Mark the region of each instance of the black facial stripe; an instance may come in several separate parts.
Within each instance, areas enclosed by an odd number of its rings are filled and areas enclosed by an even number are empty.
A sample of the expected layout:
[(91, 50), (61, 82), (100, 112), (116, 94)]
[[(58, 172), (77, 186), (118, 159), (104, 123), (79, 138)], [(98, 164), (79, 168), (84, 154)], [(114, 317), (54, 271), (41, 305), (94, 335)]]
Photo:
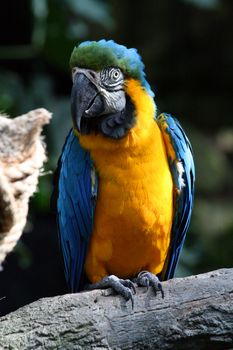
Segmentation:
[(107, 90), (110, 92), (113, 92), (124, 91), (123, 87), (122, 89), (122, 84), (119, 88), (116, 88), (111, 86), (107, 86)]
[(100, 77), (101, 75), (101, 80), (105, 81), (108, 75), (107, 72), (107, 70), (104, 70), (102, 71)]
[(118, 85), (118, 84), (123, 82), (124, 80), (124, 79), (120, 77), (118, 80), (113, 79), (109, 78), (107, 78), (104, 82), (105, 84), (114, 85)]
[(106, 90), (114, 92), (112, 91), (118, 91), (123, 90), (122, 86), (124, 85), (121, 83), (120, 84), (114, 85), (103, 84), (103, 86)]

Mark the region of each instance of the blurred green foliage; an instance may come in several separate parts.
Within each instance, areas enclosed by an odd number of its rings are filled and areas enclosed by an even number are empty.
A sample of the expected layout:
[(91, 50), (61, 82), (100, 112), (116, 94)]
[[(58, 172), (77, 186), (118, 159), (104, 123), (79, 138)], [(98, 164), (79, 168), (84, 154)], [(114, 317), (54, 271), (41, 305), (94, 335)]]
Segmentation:
[[(232, 126), (233, 110), (232, 96), (233, 76), (232, 62), (233, 58), (232, 36), (233, 22), (230, 16), (233, 9), (232, 0), (207, 1), (201, 0), (163, 0), (136, 2), (132, 0), (56, 0), (24, 1), (27, 5), (23, 11), (19, 1), (15, 1), (15, 12), (10, 11), (10, 5), (4, 4), (0, 22), (4, 24), (7, 17), (14, 16), (23, 25), (16, 28), (12, 19), (12, 27), (4, 27), (0, 50), (0, 110), (12, 116), (43, 106), (53, 113), (53, 120), (45, 132), (49, 159), (45, 171), (54, 169), (66, 135), (71, 125), (69, 95), (71, 85), (68, 61), (73, 46), (84, 40), (113, 39), (128, 46), (137, 48), (143, 57), (149, 82), (154, 88), (159, 110), (168, 112), (177, 116), (185, 127), (193, 145), (197, 174), (195, 206), (191, 225), (177, 274), (183, 275), (205, 271), (220, 267), (233, 265), (233, 199), (232, 178), (233, 156), (233, 130)], [(49, 199), (52, 189), (52, 175), (41, 177), (39, 189), (32, 201), (32, 211), (49, 212)], [(20, 256), (30, 256), (21, 245)], [(26, 266), (30, 258), (21, 258), (22, 265)]]

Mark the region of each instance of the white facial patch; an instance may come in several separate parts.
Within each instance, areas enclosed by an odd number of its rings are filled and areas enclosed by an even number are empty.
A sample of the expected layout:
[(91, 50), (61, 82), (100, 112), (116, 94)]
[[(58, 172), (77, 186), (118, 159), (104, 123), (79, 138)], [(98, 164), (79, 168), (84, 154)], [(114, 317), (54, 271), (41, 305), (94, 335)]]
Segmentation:
[(113, 91), (109, 91), (105, 89), (101, 88), (100, 91), (103, 97), (104, 97), (105, 109), (103, 114), (106, 114), (120, 112), (125, 108), (126, 103), (126, 99), (124, 90)]

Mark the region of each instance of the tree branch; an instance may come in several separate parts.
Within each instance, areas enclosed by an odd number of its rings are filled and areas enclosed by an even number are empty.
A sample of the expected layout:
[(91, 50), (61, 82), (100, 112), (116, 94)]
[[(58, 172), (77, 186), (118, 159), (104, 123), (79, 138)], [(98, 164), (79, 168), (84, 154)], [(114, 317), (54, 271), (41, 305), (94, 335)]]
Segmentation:
[(137, 293), (135, 297), (135, 307), (133, 311), (130, 302), (126, 302), (119, 296), (107, 295), (111, 290), (86, 292), (41, 299), (14, 312), (0, 319), (0, 349), (7, 349), (107, 349), (186, 349), (212, 349), (229, 349), (233, 347), (233, 269), (223, 269), (200, 275), (171, 280), (163, 283), (166, 298), (162, 299), (160, 293), (156, 297), (151, 289), (145, 293), (145, 288), (137, 288)]
[(13, 119), (8, 118), (4, 116), (0, 116), (0, 205), (0, 266), (7, 254), (13, 249), (21, 235), (26, 222), (28, 210), (28, 202), (31, 195), (35, 192), (41, 167), (46, 159), (45, 152), (45, 148), (41, 136), (42, 127), (49, 122), (51, 115), (47, 110), (43, 108), (31, 111), (26, 114)]

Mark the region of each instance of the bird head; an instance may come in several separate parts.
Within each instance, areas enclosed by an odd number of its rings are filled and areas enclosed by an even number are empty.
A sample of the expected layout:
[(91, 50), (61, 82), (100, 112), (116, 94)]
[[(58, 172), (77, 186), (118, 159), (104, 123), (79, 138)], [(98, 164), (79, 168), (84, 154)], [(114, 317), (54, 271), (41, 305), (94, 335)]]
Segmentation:
[(145, 78), (144, 67), (141, 58), (135, 49), (129, 49), (112, 41), (101, 40), (99, 41), (86, 41), (75, 47), (71, 55), (70, 64), (72, 71), (72, 76), (73, 84), (71, 96), (71, 110), (74, 127), (81, 135), (93, 134), (100, 134), (115, 139), (123, 138), (127, 133), (136, 123), (135, 104), (128, 87), (130, 80), (136, 81), (145, 92), (152, 97), (155, 96)]

